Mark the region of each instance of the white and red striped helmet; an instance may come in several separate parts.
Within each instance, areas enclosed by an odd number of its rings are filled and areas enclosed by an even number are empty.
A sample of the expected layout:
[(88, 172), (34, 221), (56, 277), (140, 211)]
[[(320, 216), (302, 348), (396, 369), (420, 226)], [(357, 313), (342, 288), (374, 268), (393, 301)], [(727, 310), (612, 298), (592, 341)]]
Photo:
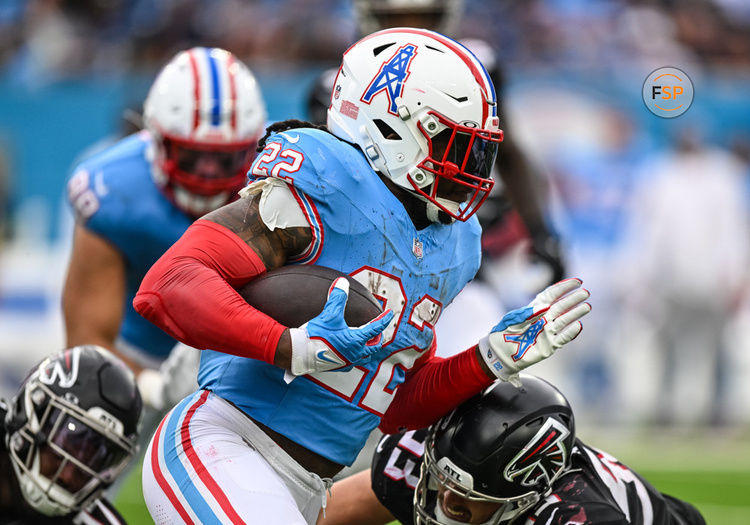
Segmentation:
[(254, 156), (257, 142), (263, 132), (266, 119), (266, 111), (258, 83), (250, 70), (231, 53), (222, 49), (197, 47), (179, 53), (162, 69), (152, 86), (144, 104), (144, 124), (154, 137), (154, 178), (176, 205), (192, 216), (202, 215), (230, 201), (245, 182), (245, 175)]
[[(480, 61), (464, 46), (436, 32), (413, 28), (396, 28), (379, 31), (363, 38), (347, 50), (333, 88), (328, 115), (328, 129), (338, 137), (359, 146), (374, 169), (428, 203), (428, 216), (435, 221), (440, 210), (457, 220), (467, 220), (483, 203), (494, 183), (490, 175), (502, 134), (499, 124), (495, 91), (489, 76)], [(449, 198), (439, 184), (445, 179), (455, 184), (442, 186), (453, 188)]]

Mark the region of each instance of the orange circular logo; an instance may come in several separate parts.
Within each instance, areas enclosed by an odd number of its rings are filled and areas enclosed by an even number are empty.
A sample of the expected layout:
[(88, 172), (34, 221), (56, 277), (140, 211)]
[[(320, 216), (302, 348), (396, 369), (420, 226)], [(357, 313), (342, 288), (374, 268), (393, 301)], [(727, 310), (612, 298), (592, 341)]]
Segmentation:
[(692, 103), (694, 96), (694, 91), (692, 81), (684, 71), (674, 67), (662, 67), (649, 74), (643, 84), (642, 95), (646, 107), (654, 114), (663, 118), (673, 118), (681, 115), (687, 111)]

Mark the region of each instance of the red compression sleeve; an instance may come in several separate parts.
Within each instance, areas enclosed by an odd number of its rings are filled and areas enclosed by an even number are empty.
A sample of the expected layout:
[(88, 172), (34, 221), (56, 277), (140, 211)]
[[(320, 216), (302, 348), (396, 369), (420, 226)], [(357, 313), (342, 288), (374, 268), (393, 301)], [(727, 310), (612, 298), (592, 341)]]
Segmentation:
[(198, 220), (188, 228), (181, 238), (155, 263), (145, 276), (133, 301), (133, 305), (137, 312), (183, 343), (201, 349), (207, 348), (243, 357), (253, 358), (273, 364), (277, 344), (286, 327), (249, 305), (235, 290), (266, 271), (265, 265), (254, 251), (242, 240), (227, 228), (206, 220)]
[(386, 434), (395, 433), (405, 429), (417, 429), (427, 427), (468, 399), (479, 393), (493, 382), (480, 366), (476, 352), (478, 347), (474, 346), (465, 351), (446, 359), (431, 355), (420, 368), (412, 372), (398, 388), (393, 400), (380, 423), (379, 428)]

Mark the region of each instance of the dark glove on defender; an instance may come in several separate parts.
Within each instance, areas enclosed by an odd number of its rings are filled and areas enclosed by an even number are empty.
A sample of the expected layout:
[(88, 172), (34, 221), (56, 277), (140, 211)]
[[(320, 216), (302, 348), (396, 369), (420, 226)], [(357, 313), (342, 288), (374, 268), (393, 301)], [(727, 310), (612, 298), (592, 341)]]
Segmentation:
[(532, 242), (531, 249), (532, 261), (544, 264), (551, 269), (551, 274), (549, 284), (556, 283), (564, 278), (566, 270), (559, 239), (554, 235), (547, 233), (532, 236)]

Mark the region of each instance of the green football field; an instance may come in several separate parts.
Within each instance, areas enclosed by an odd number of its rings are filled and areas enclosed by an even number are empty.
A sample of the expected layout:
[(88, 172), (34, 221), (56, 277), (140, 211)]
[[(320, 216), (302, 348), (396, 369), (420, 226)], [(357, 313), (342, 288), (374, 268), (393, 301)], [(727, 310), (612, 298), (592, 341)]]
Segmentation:
[[(640, 473), (661, 491), (693, 503), (702, 513), (709, 525), (750, 525), (750, 433), (723, 435), (713, 432), (705, 432), (699, 436), (651, 431), (627, 437), (614, 437), (604, 434), (582, 433), (581, 437), (588, 443), (608, 451)], [(152, 522), (142, 500), (139, 469), (133, 472), (116, 500), (116, 505), (130, 524), (147, 524)]]

